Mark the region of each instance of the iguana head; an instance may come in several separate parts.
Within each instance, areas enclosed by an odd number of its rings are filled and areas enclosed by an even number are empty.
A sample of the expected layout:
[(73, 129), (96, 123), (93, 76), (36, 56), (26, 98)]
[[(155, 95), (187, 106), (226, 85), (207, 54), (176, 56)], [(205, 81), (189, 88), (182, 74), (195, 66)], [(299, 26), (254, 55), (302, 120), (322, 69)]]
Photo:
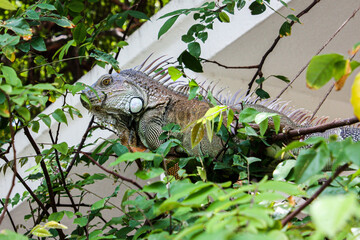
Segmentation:
[(84, 107), (98, 117), (112, 124), (121, 118), (121, 120), (135, 118), (142, 113), (146, 108), (148, 104), (148, 96), (143, 87), (138, 86), (136, 79), (143, 78), (148, 77), (148, 76), (139, 71), (130, 69), (119, 72), (121, 73), (108, 74), (101, 76), (97, 82), (90, 87), (84, 90), (83, 92), (89, 100), (90, 104), (83, 100), (81, 100)]

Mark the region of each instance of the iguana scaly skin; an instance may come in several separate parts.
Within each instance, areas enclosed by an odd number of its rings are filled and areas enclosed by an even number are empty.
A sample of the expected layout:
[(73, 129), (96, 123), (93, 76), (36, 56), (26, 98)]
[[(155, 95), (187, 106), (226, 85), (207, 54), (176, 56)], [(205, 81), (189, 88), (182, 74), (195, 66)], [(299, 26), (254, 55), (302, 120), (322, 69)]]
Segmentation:
[[(144, 68), (145, 61), (141, 66), (132, 69), (124, 70), (118, 73), (104, 75), (91, 87), (98, 93), (96, 94), (91, 88), (87, 88), (83, 93), (90, 99), (91, 106), (83, 100), (82, 104), (101, 120), (110, 124), (116, 129), (121, 140), (122, 144), (134, 147), (143, 147), (153, 150), (157, 149), (162, 143), (159, 137), (163, 131), (162, 127), (170, 123), (176, 123), (183, 129), (196, 120), (204, 116), (210, 106), (207, 101), (194, 99), (189, 101), (186, 93), (188, 89), (187, 85), (171, 81), (166, 77), (166, 69), (156, 73), (154, 71), (163, 65), (166, 60), (157, 64), (156, 60)], [(243, 104), (241, 107), (251, 107), (262, 112), (273, 112), (278, 113), (281, 117), (282, 124), (288, 129), (296, 128), (308, 118), (307, 114), (299, 110), (290, 110), (278, 102), (262, 105), (256, 104), (250, 100), (242, 99)], [(206, 137), (194, 148), (191, 147), (191, 129), (187, 128), (184, 132), (177, 134), (175, 137), (181, 141), (188, 154), (192, 156), (207, 155), (211, 157), (215, 157), (223, 147), (224, 144), (220, 138), (215, 135), (211, 143)], [(359, 129), (346, 127), (334, 129), (316, 135), (326, 137), (336, 133), (341, 139), (352, 136), (355, 141), (359, 141)], [(232, 100), (227, 102), (235, 103), (236, 96)], [(240, 107), (235, 110), (240, 111)], [(321, 123), (323, 119), (317, 122)]]

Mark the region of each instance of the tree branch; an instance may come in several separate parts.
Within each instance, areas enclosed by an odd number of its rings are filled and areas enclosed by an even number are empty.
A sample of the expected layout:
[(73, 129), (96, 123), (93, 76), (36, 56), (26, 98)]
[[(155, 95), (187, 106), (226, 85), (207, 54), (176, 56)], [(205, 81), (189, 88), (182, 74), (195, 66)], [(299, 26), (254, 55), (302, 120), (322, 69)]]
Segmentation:
[[(81, 153), (87, 157), (89, 159), (96, 165), (104, 171), (122, 180), (130, 183), (137, 187), (138, 189), (142, 190), (143, 188), (135, 181), (129, 178), (127, 178), (118, 174), (118, 173), (112, 171), (108, 169), (107, 169), (101, 165), (94, 159), (88, 154), (85, 152), (79, 152)], [(149, 198), (150, 199), (154, 198), (149, 194), (150, 193), (145, 192), (144, 192)]]
[(359, 121), (360, 120), (355, 117), (351, 117), (353, 118), (349, 118), (337, 121), (312, 127), (302, 128), (291, 130), (285, 133), (280, 133), (271, 137), (271, 140), (276, 141), (287, 139), (298, 136), (314, 133), (319, 132), (323, 132), (329, 129), (341, 127), (346, 125), (350, 125), (359, 122)]
[(282, 225), (284, 226), (296, 216), (306, 207), (312, 203), (324, 190), (325, 188), (329, 186), (334, 179), (342, 172), (348, 168), (349, 166), (349, 164), (344, 164), (336, 170), (334, 174), (316, 191), (314, 195), (313, 195), (308, 199), (307, 199), (305, 203), (304, 203), (298, 208), (294, 211), (288, 214), (282, 221)]
[[(253, 84), (257, 78), (257, 77), (262, 75), (262, 68), (267, 58), (272, 51), (273, 51), (280, 40), (281, 38), (279, 34), (275, 39), (273, 43), (270, 48), (266, 51), (258, 65), (259, 66), (251, 81), (250, 81), (248, 85), (247, 96), (251, 91), (251, 89)], [(316, 4), (320, 2), (320, 0), (314, 0), (310, 5), (296, 16), (298, 18), (299, 18), (311, 10)], [(291, 27), (296, 22), (292, 21), (290, 23)]]

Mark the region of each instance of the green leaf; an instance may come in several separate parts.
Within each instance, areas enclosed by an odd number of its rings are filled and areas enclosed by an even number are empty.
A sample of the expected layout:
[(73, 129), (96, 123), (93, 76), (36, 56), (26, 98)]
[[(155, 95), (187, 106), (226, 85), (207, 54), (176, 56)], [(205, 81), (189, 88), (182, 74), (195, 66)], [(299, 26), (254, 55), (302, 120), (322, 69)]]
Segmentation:
[(34, 121), (31, 123), (31, 127), (32, 131), (38, 133), (40, 126), (39, 122), (38, 121)]
[(250, 122), (254, 122), (255, 120), (255, 118), (259, 113), (256, 109), (252, 108), (246, 108), (242, 110), (239, 115), (239, 122), (243, 122), (247, 123)]
[(272, 76), (281, 80), (287, 83), (291, 82), (290, 81), (286, 76), (280, 75), (272, 75)]
[(76, 41), (77, 45), (79, 45), (83, 42), (85, 41), (87, 34), (86, 27), (84, 23), (82, 22), (78, 24), (76, 24), (78, 25), (74, 28), (73, 33), (74, 40)]
[(150, 20), (150, 19), (145, 13), (138, 11), (130, 10), (129, 9), (128, 14), (131, 16), (138, 19), (143, 19)]
[(298, 183), (302, 183), (306, 181), (308, 179), (316, 174), (317, 174), (326, 166), (330, 159), (329, 160), (330, 155), (325, 142), (319, 144), (315, 149), (313, 148), (302, 150), (299, 155), (295, 166), (295, 171), (294, 175), (296, 176), (296, 182)]
[(48, 127), (50, 128), (51, 124), (51, 118), (47, 115), (43, 114), (39, 114), (38, 116), (47, 126)]
[(16, 233), (6, 229), (0, 231), (0, 239), (3, 240), (27, 240), (29, 239), (25, 236), (21, 234)]
[(51, 10), (49, 11), (56, 10), (55, 6), (54, 6), (50, 4), (44, 3), (39, 3), (41, 4), (37, 4), (36, 7), (39, 7), (40, 9)]
[(176, 15), (172, 17), (167, 20), (160, 29), (158, 35), (158, 39), (170, 29), (175, 22), (179, 16), (180, 15)]
[(52, 22), (62, 27), (67, 28), (73, 28), (76, 26), (70, 20), (65, 17), (61, 16), (56, 16), (52, 17), (40, 17), (40, 21), (47, 21)]
[(29, 19), (34, 20), (40, 20), (40, 12), (36, 12), (36, 11), (29, 9), (31, 10), (27, 10), (25, 13), (28, 17)]
[(290, 172), (294, 167), (296, 163), (296, 160), (285, 160), (285, 161), (278, 164), (273, 173), (273, 176), (274, 180), (283, 180), (288, 176)]
[(270, 96), (267, 92), (260, 88), (259, 88), (254, 92), (262, 99), (266, 99), (270, 98)]
[(279, 31), (279, 33), (280, 37), (289, 36), (291, 35), (291, 25), (290, 23), (286, 21), (286, 22), (283, 23)]
[(289, 183), (291, 182), (277, 181), (266, 181), (268, 182), (263, 182), (259, 184), (258, 188), (260, 191), (264, 191), (273, 190), (285, 193), (289, 195), (297, 195), (304, 194), (304, 193), (297, 184)]
[(68, 6), (71, 11), (76, 12), (80, 12), (84, 10), (85, 6), (81, 1), (71, 1)]
[(262, 13), (266, 10), (266, 8), (265, 4), (261, 4), (255, 1), (249, 6), (250, 11), (251, 9), (251, 14), (254, 15), (258, 15)]
[(94, 49), (92, 53), (91, 52), (90, 57), (94, 57), (96, 60), (101, 61), (106, 63), (111, 64), (115, 71), (119, 72), (120, 70), (118, 61), (111, 55), (107, 53), (100, 51), (96, 49)]
[(0, 47), (10, 46), (14, 46), (19, 43), (20, 39), (20, 37), (18, 36), (13, 36), (6, 33), (4, 34), (0, 34)]
[(191, 144), (192, 148), (193, 148), (200, 143), (204, 136), (204, 127), (202, 123), (200, 122), (196, 124), (195, 125), (191, 131)]
[(0, 8), (8, 10), (16, 10), (16, 7), (13, 5), (7, 0), (0, 0)]
[(18, 78), (16, 73), (14, 69), (10, 67), (6, 66), (1, 66), (1, 69), (2, 73), (4, 76), (7, 84), (17, 87), (22, 86), (22, 83), (20, 79)]
[(229, 17), (226, 13), (222, 11), (222, 12), (219, 13), (219, 18), (221, 22), (229, 23), (230, 22), (230, 18)]
[(39, 51), (46, 51), (47, 49), (43, 38), (39, 37), (34, 38), (31, 42), (31, 46), (36, 50)]
[(191, 36), (187, 35), (183, 35), (181, 39), (182, 39), (183, 42), (188, 43), (189, 43), (195, 40), (195, 38), (194, 37), (190, 35)]
[(94, 210), (92, 211), (103, 208), (105, 205), (105, 203), (108, 198), (106, 198), (108, 197), (104, 198), (96, 202), (91, 206), (91, 210)]
[(292, 14), (291, 14), (286, 17), (292, 21), (299, 23), (301, 23), (299, 19), (299, 18)]
[(140, 171), (138, 171), (134, 174), (138, 177), (143, 180), (146, 180), (154, 178), (160, 176), (165, 171), (161, 168), (152, 168), (144, 170)]
[(38, 237), (51, 237), (52, 235), (49, 231), (42, 226), (40, 225), (38, 225), (32, 229), (30, 233)]
[(119, 143), (115, 143), (112, 147), (112, 149), (115, 153), (117, 156), (121, 156), (123, 154), (128, 152), (129, 150), (124, 146)]
[(167, 193), (167, 191), (168, 191), (166, 186), (163, 182), (159, 181), (157, 182), (155, 182), (149, 185), (147, 185), (143, 187), (143, 191), (153, 193), (157, 193), (162, 195), (163, 194)]
[(338, 54), (326, 54), (324, 55), (314, 56), (310, 62), (307, 70), (306, 77), (307, 86), (310, 88), (314, 89), (318, 89), (325, 85), (333, 76), (334, 68), (335, 63), (339, 61), (343, 60), (343, 56)]
[(360, 142), (357, 142), (350, 145), (347, 145), (345, 148), (345, 152), (348, 157), (355, 165), (360, 166)]
[(115, 162), (110, 163), (110, 166), (113, 166), (121, 163), (126, 161), (128, 162), (132, 162), (136, 160), (137, 159), (142, 159), (147, 161), (151, 161), (156, 157), (161, 155), (149, 152), (135, 152), (131, 153), (129, 152), (123, 154), (114, 161)]
[(190, 54), (197, 58), (199, 58), (199, 57), (201, 54), (201, 48), (199, 43), (195, 42), (192, 42), (188, 44), (188, 49)]
[(58, 122), (61, 123), (65, 123), (67, 126), (67, 119), (63, 111), (64, 110), (58, 109), (57, 109), (51, 114), (54, 119)]
[(167, 69), (170, 76), (173, 81), (175, 81), (180, 78), (183, 74), (180, 70), (172, 66)]
[(54, 221), (59, 222), (63, 219), (64, 213), (64, 211), (60, 211), (62, 212), (55, 212), (51, 214), (48, 218), (48, 221)]
[(304, 142), (297, 141), (293, 141), (275, 155), (275, 158), (277, 158), (282, 154), (285, 152), (290, 151), (290, 150), (302, 147), (308, 145), (308, 143)]
[(55, 144), (53, 145), (53, 149), (54, 148), (61, 153), (65, 155), (68, 153), (69, 148), (67, 143), (65, 142), (61, 142), (63, 143)]
[(85, 217), (81, 217), (79, 218), (74, 219), (73, 223), (76, 224), (77, 224), (81, 227), (87, 226), (85, 225), (88, 223), (88, 219)]
[(195, 72), (203, 72), (203, 69), (201, 64), (199, 60), (188, 52), (189, 51), (184, 51), (179, 57), (178, 59), (181, 64), (182, 62), (185, 66), (187, 68)]
[(30, 111), (25, 107), (15, 107), (16, 112), (26, 121), (30, 121), (31, 117)]
[(32, 34), (31, 28), (30, 27), (26, 20), (22, 18), (18, 19), (11, 19), (7, 21), (3, 24), (0, 24), (0, 26), (2, 26), (6, 28), (11, 30), (16, 33), (16, 34), (26, 38), (29, 37), (31, 38)]
[(314, 201), (314, 203), (310, 205), (310, 215), (317, 229), (328, 236), (333, 239), (336, 235), (336, 233), (340, 231), (345, 227), (348, 220), (355, 214), (359, 217), (358, 205), (357, 200), (355, 195), (350, 193), (345, 195), (334, 195), (336, 196), (329, 195), (325, 196)]

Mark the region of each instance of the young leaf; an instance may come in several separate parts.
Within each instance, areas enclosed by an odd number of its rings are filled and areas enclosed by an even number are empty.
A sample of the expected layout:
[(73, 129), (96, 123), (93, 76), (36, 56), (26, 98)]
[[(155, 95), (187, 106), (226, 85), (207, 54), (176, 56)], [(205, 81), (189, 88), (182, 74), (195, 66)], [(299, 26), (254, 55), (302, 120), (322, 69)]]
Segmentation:
[(191, 143), (193, 149), (197, 144), (199, 144), (202, 139), (204, 135), (204, 127), (202, 123), (201, 122), (196, 124), (195, 125), (191, 131)]
[(226, 13), (222, 11), (222, 12), (219, 13), (219, 18), (221, 22), (229, 23), (230, 22), (230, 18), (229, 17)]
[(175, 81), (181, 77), (182, 76), (182, 72), (178, 69), (172, 66), (168, 68), (168, 72), (172, 80)]
[(8, 10), (16, 10), (16, 7), (13, 5), (7, 0), (0, 0), (0, 8)]

